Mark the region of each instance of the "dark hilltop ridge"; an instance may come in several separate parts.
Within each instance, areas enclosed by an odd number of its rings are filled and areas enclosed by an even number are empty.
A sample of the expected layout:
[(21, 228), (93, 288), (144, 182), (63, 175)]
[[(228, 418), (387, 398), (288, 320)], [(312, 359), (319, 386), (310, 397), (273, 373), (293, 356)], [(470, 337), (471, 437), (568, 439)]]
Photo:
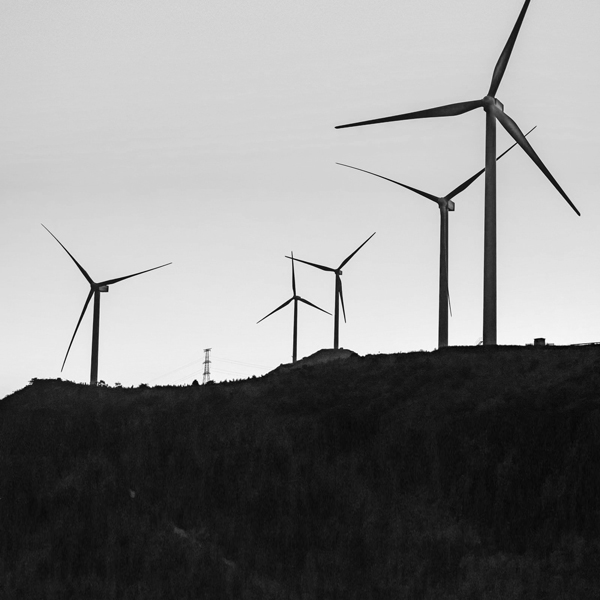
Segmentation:
[(291, 363), (283, 364), (273, 371), (286, 371), (291, 369), (295, 369), (318, 365), (330, 362), (359, 356), (356, 352), (349, 350), (341, 348), (337, 349), (322, 349), (309, 356)]
[(297, 599), (423, 599), (427, 600), (600, 599), (600, 346), (453, 348), (430, 353), (359, 356), (273, 372), (261, 378), (203, 386), (118, 388), (86, 386), (57, 380), (39, 380), (0, 401), (0, 597), (4, 599)]

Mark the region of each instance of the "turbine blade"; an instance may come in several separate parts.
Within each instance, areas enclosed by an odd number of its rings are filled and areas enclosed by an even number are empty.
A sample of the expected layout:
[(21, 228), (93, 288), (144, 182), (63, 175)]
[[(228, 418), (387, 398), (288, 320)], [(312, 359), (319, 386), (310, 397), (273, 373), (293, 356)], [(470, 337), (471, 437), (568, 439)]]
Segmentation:
[(293, 252), (291, 252), (292, 268), (292, 285), (293, 295), (296, 296), (297, 294), (296, 289), (295, 276), (294, 263)]
[(520, 29), (530, 2), (530, 0), (525, 0), (524, 4), (507, 42), (503, 50), (495, 67), (493, 74), (490, 88), (488, 92), (489, 96), (495, 97), (499, 86), (501, 82)]
[[(498, 156), (497, 159), (498, 160), (508, 153), (511, 150), (517, 145), (517, 142), (513, 144)], [(535, 126), (532, 128), (526, 133), (523, 135), (526, 137), (538, 126)]]
[(342, 262), (338, 268), (338, 270), (343, 268), (358, 251), (374, 236), (376, 232), (375, 232), (364, 242), (351, 254)]
[(494, 113), (496, 117), (509, 134), (510, 134), (529, 156), (576, 213), (579, 217), (581, 214), (535, 152), (515, 122), (505, 113), (499, 109), (495, 109)]
[[(485, 172), (485, 168), (483, 168), (470, 178), (464, 182), (447, 195), (445, 199), (451, 199), (462, 192), (466, 189), (478, 178)], [(496, 158), (497, 162), (501, 158), (517, 145), (516, 142)], [(529, 135), (537, 126), (535, 126), (527, 132), (525, 136)]]
[(63, 371), (68, 355), (77, 332), (85, 313), (91, 299), (94, 293), (94, 289), (91, 289), (84, 304), (84, 306), (78, 321), (66, 353), (61, 369), (61, 373)]
[(447, 195), (446, 199), (450, 200), (465, 190), (485, 172), (485, 168), (483, 168), (474, 175), (461, 184)]
[(98, 283), (98, 285), (110, 285), (124, 280), (130, 278), (161, 268), (173, 264), (170, 262), (165, 264), (149, 269), (129, 275), (114, 279), (108, 280)]
[(336, 272), (336, 277), (338, 278), (339, 290), (339, 296), (342, 308), (343, 315), (344, 319), (344, 322), (348, 322), (346, 320), (345, 305), (344, 307), (343, 292), (341, 276), (339, 276)]
[(59, 244), (67, 253), (70, 257), (75, 263), (90, 285), (95, 284), (89, 275), (81, 265), (66, 248), (58, 239), (45, 225), (41, 224)]
[(364, 121), (341, 125), (334, 127), (338, 129), (366, 125), (406, 120), (435, 117), (457, 116), (483, 106), (483, 100), (476, 100), (451, 104), (423, 110), (382, 118)]
[(394, 180), (360, 168), (345, 164), (341, 163), (336, 163), (336, 164), (367, 173), (372, 175), (383, 179), (398, 185), (437, 203), (439, 203), (439, 198), (433, 195), (415, 188), (399, 182)]
[(333, 272), (336, 270), (335, 269), (314, 263), (302, 260), (303, 259), (297, 259), (290, 256), (286, 256), (286, 258), (309, 265), (322, 270), (327, 271)]
[(294, 301), (294, 297), (292, 297), (277, 308), (258, 321), (257, 324), (264, 320), (270, 316), (283, 308), (289, 304), (293, 299)]
[[(446, 288), (446, 292), (448, 307), (450, 315), (451, 318), (452, 316), (452, 311), (451, 304), (449, 287), (448, 283), (447, 283)], [(448, 263), (447, 256), (445, 256), (445, 268), (447, 274), (448, 272)], [(448, 280), (446, 277), (446, 283)]]
[(323, 312), (327, 314), (331, 315), (331, 313), (323, 309), (322, 309), (314, 304), (302, 298), (298, 297), (298, 300), (306, 304)]

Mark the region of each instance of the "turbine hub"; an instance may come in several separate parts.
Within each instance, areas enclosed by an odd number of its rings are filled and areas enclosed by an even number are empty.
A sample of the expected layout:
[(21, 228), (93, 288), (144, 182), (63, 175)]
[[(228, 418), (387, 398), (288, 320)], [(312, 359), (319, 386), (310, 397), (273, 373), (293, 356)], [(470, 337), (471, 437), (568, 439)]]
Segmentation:
[(448, 199), (445, 197), (440, 197), (437, 201), (438, 205), (440, 209), (441, 210), (445, 209), (449, 211), (454, 211), (455, 209), (455, 204), (452, 200)]
[(486, 112), (490, 110), (495, 104), (496, 103), (496, 99), (494, 97), (490, 96), (486, 96), (483, 100), (483, 107)]

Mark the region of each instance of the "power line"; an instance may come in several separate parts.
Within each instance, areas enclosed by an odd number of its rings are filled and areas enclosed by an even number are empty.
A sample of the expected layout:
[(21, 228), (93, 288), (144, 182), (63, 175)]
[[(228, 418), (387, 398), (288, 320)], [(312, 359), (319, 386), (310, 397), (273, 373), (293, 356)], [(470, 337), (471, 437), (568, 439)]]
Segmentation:
[(192, 365), (201, 361), (203, 359), (197, 359), (185, 365), (176, 368), (172, 370), (154, 378), (150, 380), (149, 379), (149, 383), (156, 381), (162, 378), (172, 374), (176, 372), (191, 366)]
[[(238, 376), (242, 378), (248, 378), (252, 376), (245, 373), (237, 371), (233, 371), (216, 368), (213, 369), (211, 369), (211, 373), (234, 375)], [(170, 385), (178, 385), (187, 380), (189, 380), (200, 374), (202, 372), (199, 370), (195, 370), (190, 373), (174, 381)]]
[[(194, 367), (204, 359), (197, 359), (149, 380), (148, 383), (152, 383), (188, 368), (194, 366), (190, 373), (178, 377), (172, 383), (172, 385), (177, 385), (186, 380), (191, 379), (200, 374), (200, 368)], [(272, 367), (221, 357), (212, 355), (220, 363), (229, 363), (243, 367), (247, 367), (250, 369), (256, 369), (267, 370)], [(246, 377), (252, 376), (250, 374), (233, 370), (229, 370), (217, 368), (212, 368), (212, 371), (219, 373), (225, 373), (229, 375), (240, 375)], [(209, 360), (210, 364), (215, 361)], [(204, 368), (202, 372), (204, 376)]]
[(265, 365), (261, 365), (230, 359), (223, 358), (219, 356), (215, 356), (215, 358), (219, 360), (221, 362), (225, 362), (237, 364), (245, 366), (261, 368), (267, 369), (271, 367)]

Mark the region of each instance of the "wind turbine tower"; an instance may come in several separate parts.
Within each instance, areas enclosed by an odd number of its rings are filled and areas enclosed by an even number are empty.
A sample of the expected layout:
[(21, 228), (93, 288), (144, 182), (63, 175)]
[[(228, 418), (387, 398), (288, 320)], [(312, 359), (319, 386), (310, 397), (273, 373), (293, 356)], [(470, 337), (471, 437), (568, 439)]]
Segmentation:
[[(400, 186), (438, 204), (440, 211), (440, 247), (439, 276), (439, 309), (438, 332), (438, 348), (448, 347), (448, 316), (450, 301), (448, 278), (448, 259), (449, 213), (455, 210), (454, 198), (465, 190), (484, 173), (485, 168), (479, 171), (445, 196), (439, 197), (397, 181), (357, 167), (341, 163), (336, 163), (340, 165), (370, 174)], [(496, 159), (498, 160), (518, 144), (514, 143)], [(524, 135), (526, 136), (533, 131), (535, 127)]]
[(90, 385), (96, 385), (98, 381), (99, 326), (100, 318), (100, 294), (109, 291), (109, 286), (130, 278), (170, 265), (172, 263), (168, 263), (139, 272), (128, 275), (99, 282), (95, 282), (81, 265), (51, 231), (42, 224), (42, 225), (48, 232), (65, 251), (76, 265), (81, 273), (90, 285), (90, 289), (69, 345), (61, 368), (61, 373), (64, 368), (70, 350), (78, 330), (92, 297), (94, 298), (93, 309), (92, 342), (91, 358), (90, 381)]
[(458, 116), (473, 110), (482, 108), (485, 113), (485, 170), (484, 265), (483, 330), (483, 345), (497, 345), (497, 295), (496, 248), (496, 122), (498, 121), (520, 146), (578, 216), (579, 211), (539, 157), (515, 122), (505, 111), (503, 103), (496, 96), (499, 87), (504, 75), (520, 29), (531, 0), (525, 0), (513, 29), (502, 51), (494, 69), (489, 90), (483, 98), (455, 103), (391, 116), (352, 123), (337, 126), (336, 129), (415, 119)]
[(285, 257), (311, 266), (321, 270), (334, 273), (335, 277), (334, 319), (334, 338), (333, 347), (335, 350), (339, 349), (339, 308), (341, 304), (344, 320), (346, 322), (346, 317), (343, 296), (341, 276), (343, 268), (356, 254), (375, 234), (375, 232), (357, 248), (357, 249), (344, 259), (340, 265), (336, 268), (326, 266), (299, 259), (294, 259), (293, 256), (287, 256)]
[(257, 324), (285, 307), (292, 302), (294, 307), (293, 324), (293, 337), (292, 360), (295, 364), (297, 360), (298, 321), (298, 301), (317, 309), (327, 314), (332, 315), (327, 311), (325, 311), (316, 305), (301, 297), (297, 294), (296, 285), (294, 264), (293, 251), (290, 256), (292, 263), (292, 286), (293, 296), (277, 308), (261, 319)]

